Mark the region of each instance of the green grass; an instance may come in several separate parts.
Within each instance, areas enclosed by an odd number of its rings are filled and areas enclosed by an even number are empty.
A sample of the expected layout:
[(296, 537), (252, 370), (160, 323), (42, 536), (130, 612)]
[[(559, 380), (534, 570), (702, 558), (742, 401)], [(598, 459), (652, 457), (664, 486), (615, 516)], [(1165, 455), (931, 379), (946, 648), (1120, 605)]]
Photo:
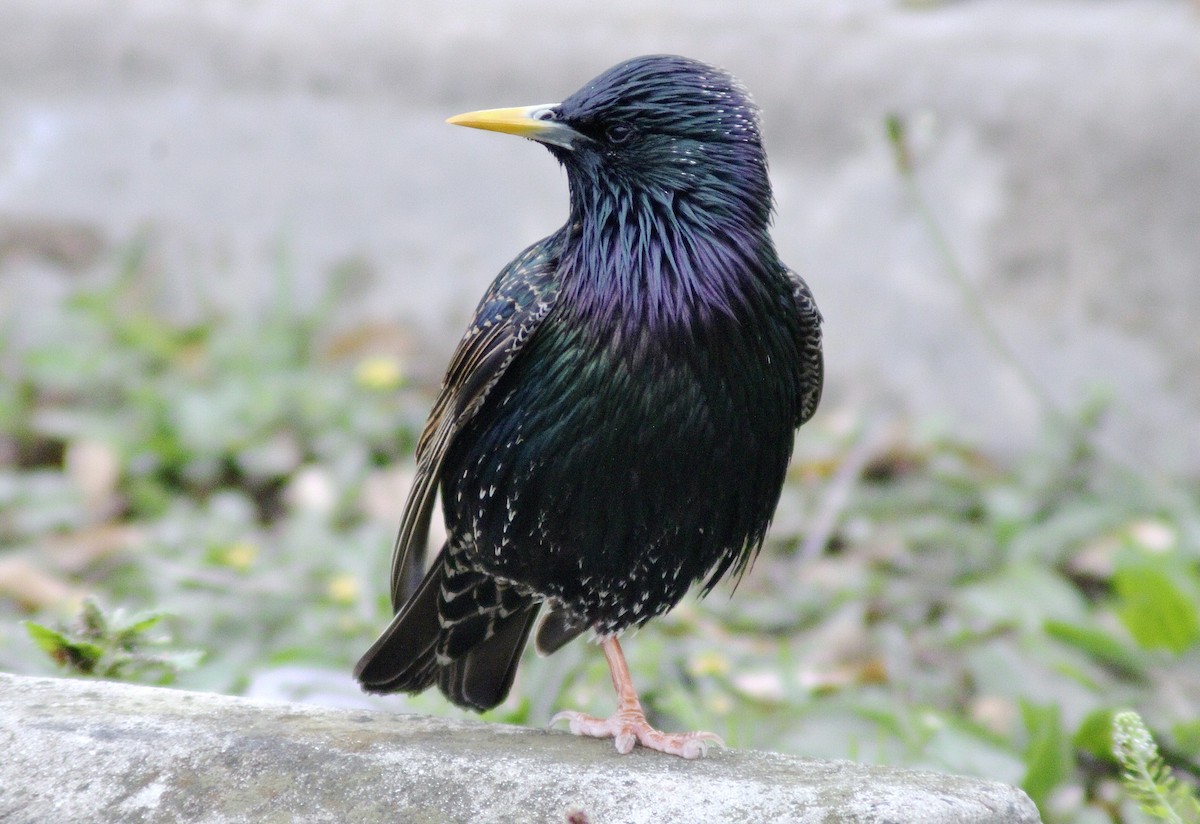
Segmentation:
[[(627, 641), (631, 665), (651, 713), (664, 727), (713, 729), (732, 745), (972, 774), (1022, 785), (1037, 802), (1047, 822), (1133, 822), (1146, 798), (1126, 791), (1113, 750), (1112, 719), (1121, 709), (1136, 708), (1158, 739), (1163, 769), (1184, 791), (1200, 777), (1200, 489), (1184, 480), (1141, 477), (1092, 449), (1089, 428), (1099, 409), (1052, 417), (1041, 446), (1004, 463), (934, 430), (892, 429), (828, 409), (803, 431), (771, 540), (732, 598), (726, 585), (703, 602), (689, 601)], [(300, 313), (282, 299), (267, 317), (205, 314), (191, 324), (172, 321), (156, 310), (135, 255), (110, 287), (76, 297), (40, 323), (38, 340), (0, 352), (0, 669), (31, 674), (62, 674), (64, 664), (108, 675), (237, 694), (252, 688), (303, 697), (308, 686), (338, 701), (359, 700), (347, 672), (388, 618), (385, 590), (390, 549), (414, 444), (432, 389), (406, 382), (402, 354), (361, 335), (334, 336), (322, 308)], [(542, 725), (557, 707), (608, 713), (613, 698), (599, 650), (580, 641), (548, 659), (527, 658), (512, 697), (490, 719)], [(381, 700), (374, 705), (458, 715), (438, 695)], [(83, 595), (94, 596), (101, 609), (78, 613)]]

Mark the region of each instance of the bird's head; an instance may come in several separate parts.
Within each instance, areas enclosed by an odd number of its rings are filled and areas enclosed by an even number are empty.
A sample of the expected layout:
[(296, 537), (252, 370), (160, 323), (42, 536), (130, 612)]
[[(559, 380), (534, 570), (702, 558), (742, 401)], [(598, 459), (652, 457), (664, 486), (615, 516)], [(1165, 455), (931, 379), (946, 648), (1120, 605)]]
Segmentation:
[(732, 219), (765, 230), (771, 211), (771, 196), (757, 110), (744, 88), (730, 74), (692, 59), (663, 55), (639, 57), (617, 64), (559, 103), (472, 112), (449, 119), (450, 123), (523, 136), (545, 144), (567, 169), (571, 185), (573, 211), (584, 213), (613, 208), (610, 201), (640, 202), (645, 200), (716, 222)]

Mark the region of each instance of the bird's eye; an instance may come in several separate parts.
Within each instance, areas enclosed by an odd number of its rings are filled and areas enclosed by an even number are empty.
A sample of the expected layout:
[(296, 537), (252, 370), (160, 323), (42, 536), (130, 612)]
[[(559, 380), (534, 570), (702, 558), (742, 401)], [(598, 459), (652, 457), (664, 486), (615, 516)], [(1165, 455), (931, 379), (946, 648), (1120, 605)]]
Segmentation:
[(609, 143), (614, 144), (621, 144), (626, 142), (632, 138), (635, 132), (634, 128), (628, 124), (624, 123), (615, 123), (608, 126), (605, 131), (605, 135)]

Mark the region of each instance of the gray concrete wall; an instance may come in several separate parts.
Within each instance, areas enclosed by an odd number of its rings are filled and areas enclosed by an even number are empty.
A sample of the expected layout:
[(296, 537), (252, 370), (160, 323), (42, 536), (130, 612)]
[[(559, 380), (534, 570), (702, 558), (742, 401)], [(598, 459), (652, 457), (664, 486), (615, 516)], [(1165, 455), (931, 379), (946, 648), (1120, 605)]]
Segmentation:
[[(1005, 450), (1027, 445), (1038, 427), (1038, 404), (972, 323), (892, 166), (882, 118), (893, 110), (909, 117), (921, 185), (1005, 338), (1061, 405), (1075, 407), (1097, 386), (1114, 395), (1104, 435), (1116, 451), (1152, 466), (1200, 471), (1200, 160), (1200, 8), (1185, 0), (978, 0), (970, 3), (834, 2), (729, 3), (724, 0), (416, 4), (380, 0), (219, 2), (215, 0), (76, 0), (70, 3), (4, 0), (0, 4), (0, 297), (7, 313), (53, 297), (107, 266), (112, 253), (143, 229), (155, 239), (154, 257), (168, 302), (185, 306), (200, 294), (236, 304), (269, 299), (281, 247), (298, 291), (311, 299), (340, 262), (357, 261), (357, 289), (341, 308), (344, 326), (370, 320), (412, 322), (429, 335), (417, 368), (436, 375), (481, 289), (516, 251), (554, 228), (565, 215), (565, 180), (545, 151), (526, 142), (444, 126), (444, 116), (469, 108), (554, 100), (618, 59), (644, 52), (677, 51), (724, 65), (743, 78), (762, 103), (779, 207), (777, 239), (786, 259), (810, 279), (827, 318), (829, 410), (842, 406), (921, 418), (945, 414), (959, 430)], [(36, 313), (20, 312), (19, 333), (36, 338)]]
[(77, 824), (327, 822), (362, 824), (456, 822), (566, 822), (569, 812), (583, 812), (588, 822), (755, 822), (978, 824), (1022, 824), (1040, 821), (1035, 807), (1021, 791), (998, 783), (923, 772), (801, 759), (766, 753), (722, 751), (696, 763), (639, 749), (620, 757), (609, 742), (544, 731), (406, 715), (340, 711), (109, 683), (0, 676), (0, 820), (17, 824), (73, 822)]

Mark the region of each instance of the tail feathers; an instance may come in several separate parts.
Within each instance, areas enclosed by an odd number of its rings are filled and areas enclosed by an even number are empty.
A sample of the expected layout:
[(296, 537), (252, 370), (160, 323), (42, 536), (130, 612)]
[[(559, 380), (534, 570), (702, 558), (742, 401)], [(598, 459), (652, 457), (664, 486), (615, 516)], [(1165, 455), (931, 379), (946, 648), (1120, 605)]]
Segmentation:
[(539, 610), (540, 603), (475, 570), (459, 569), (457, 561), (444, 549), (404, 606), (355, 667), (354, 676), (368, 693), (408, 692), (417, 693), (437, 684), (443, 693), (457, 705), (481, 711), (495, 707), (505, 699), (512, 686), (520, 658)]
[(417, 693), (433, 685), (437, 674), (436, 646), (441, 629), (438, 612), (438, 601), (441, 577), (441, 564), (435, 564), (429, 571), (413, 595), (376, 641), (358, 662), (354, 670), (354, 676), (366, 691), (376, 693), (403, 691)]
[(538, 628), (535, 640), (536, 651), (541, 655), (550, 655), (585, 631), (588, 627), (586, 621), (577, 617), (574, 613), (564, 609), (550, 609), (545, 614)]
[(438, 688), (455, 704), (480, 711), (491, 709), (501, 703), (507, 696), (513, 684), (519, 661), (538, 612), (539, 604), (532, 603), (518, 611), (496, 621), (493, 634), (472, 647), (462, 656), (439, 669), (437, 676)]

